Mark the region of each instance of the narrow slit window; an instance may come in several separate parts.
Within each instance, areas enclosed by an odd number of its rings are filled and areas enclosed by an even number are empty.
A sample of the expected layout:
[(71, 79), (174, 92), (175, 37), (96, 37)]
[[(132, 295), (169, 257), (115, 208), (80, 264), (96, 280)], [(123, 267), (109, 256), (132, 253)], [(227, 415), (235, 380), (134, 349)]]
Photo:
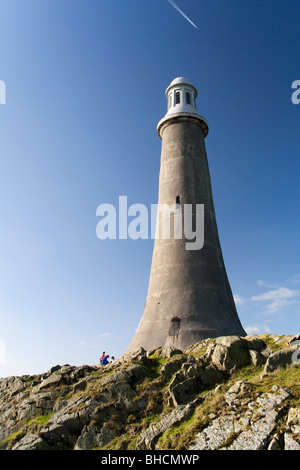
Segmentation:
[(175, 99), (175, 104), (180, 104), (180, 92), (176, 92)]
[(176, 199), (176, 205), (180, 205), (180, 196), (177, 196)]
[(189, 92), (186, 92), (186, 103), (190, 105), (191, 105), (191, 96)]

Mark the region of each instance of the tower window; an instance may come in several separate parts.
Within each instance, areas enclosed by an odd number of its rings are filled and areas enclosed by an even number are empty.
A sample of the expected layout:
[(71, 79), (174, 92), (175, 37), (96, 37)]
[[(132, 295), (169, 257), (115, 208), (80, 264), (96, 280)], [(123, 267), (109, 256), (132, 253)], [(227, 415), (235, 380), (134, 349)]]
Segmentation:
[(175, 104), (180, 104), (180, 93), (178, 90), (175, 95)]
[(177, 196), (176, 199), (176, 205), (180, 205), (180, 196)]
[(173, 317), (171, 320), (169, 327), (169, 336), (177, 336), (180, 332), (180, 328), (181, 318), (177, 317)]
[(186, 92), (186, 103), (190, 105), (191, 103), (191, 97), (190, 92)]

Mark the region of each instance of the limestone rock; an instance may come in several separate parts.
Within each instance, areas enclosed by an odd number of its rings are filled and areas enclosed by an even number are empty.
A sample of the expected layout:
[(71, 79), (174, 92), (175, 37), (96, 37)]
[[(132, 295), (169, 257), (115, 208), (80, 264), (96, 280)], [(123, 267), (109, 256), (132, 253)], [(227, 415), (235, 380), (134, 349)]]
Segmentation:
[(48, 445), (46, 441), (41, 438), (40, 436), (32, 434), (30, 434), (21, 439), (17, 444), (12, 447), (12, 450), (23, 450), (21, 451), (28, 450), (50, 450), (51, 446)]
[(107, 444), (115, 437), (115, 433), (112, 430), (103, 428), (101, 429), (94, 425), (90, 425), (83, 428), (82, 432), (75, 445), (74, 450), (89, 450), (95, 448), (101, 448)]
[(172, 346), (168, 346), (158, 350), (158, 357), (163, 358), (170, 358), (175, 355), (181, 354), (182, 352), (182, 351)]
[(247, 385), (244, 381), (240, 380), (230, 387), (230, 388), (224, 395), (225, 402), (230, 406), (232, 405), (240, 398), (241, 394), (246, 394), (247, 390)]
[(136, 446), (137, 450), (151, 450), (155, 449), (155, 444), (160, 436), (168, 429), (175, 424), (177, 424), (184, 420), (188, 419), (192, 414), (196, 405), (199, 404), (199, 399), (195, 401), (186, 405), (179, 406), (173, 411), (169, 413), (158, 422), (152, 425), (141, 434), (137, 442)]
[[(137, 449), (157, 449), (161, 439), (165, 446), (176, 436), (176, 442), (180, 442), (181, 426), (186, 420), (191, 420), (186, 429), (198, 429), (201, 422), (200, 433), (190, 435), (189, 449), (213, 449), (228, 450), (239, 449), (300, 450), (300, 400), (297, 384), (299, 380), (299, 367), (288, 368), (284, 373), (284, 380), (279, 368), (287, 365), (297, 345), (294, 336), (254, 335), (241, 338), (237, 336), (208, 339), (190, 346), (184, 351), (169, 347), (147, 352), (141, 348), (128, 357), (117, 360), (105, 367), (57, 365), (41, 375), (0, 378), (0, 450), (63, 450), (118, 449), (130, 449), (137, 442)], [(277, 377), (295, 385), (295, 395), (281, 385), (269, 385), (275, 381)], [(260, 377), (261, 367), (265, 362), (265, 370), (272, 372), (271, 376)], [(284, 349), (273, 353), (269, 349), (273, 344)], [(174, 426), (178, 427), (178, 432), (163, 436)], [(250, 366), (250, 374), (242, 368)], [(186, 445), (186, 435), (182, 442)], [(247, 376), (248, 381), (240, 379)]]
[(291, 407), (289, 410), (287, 420), (287, 429), (284, 435), (284, 450), (300, 450), (300, 408)]
[(146, 368), (138, 364), (133, 364), (126, 369), (126, 372), (129, 376), (133, 382), (139, 382), (144, 380), (148, 375)]
[(205, 355), (205, 359), (213, 363), (224, 370), (229, 370), (235, 367), (239, 368), (250, 364), (250, 355), (246, 340), (244, 338), (237, 336), (224, 336), (216, 339), (216, 341), (210, 344)]
[(123, 355), (121, 359), (122, 362), (126, 362), (133, 361), (139, 362), (142, 364), (146, 365), (150, 363), (150, 360), (148, 359), (147, 352), (143, 347), (140, 347), (140, 348), (129, 353)]
[(180, 369), (182, 365), (185, 360), (185, 359), (182, 355), (182, 357), (175, 359), (171, 360), (167, 362), (162, 366), (160, 371), (163, 376), (167, 380), (171, 379), (172, 376)]
[[(268, 443), (268, 439), (276, 425), (276, 421), (279, 412), (277, 406), (290, 396), (290, 392), (284, 389), (280, 389), (276, 394), (265, 393), (254, 402), (249, 403), (248, 408), (252, 410), (251, 416), (246, 412), (238, 419), (232, 414), (222, 416), (214, 419), (211, 425), (210, 425), (197, 435), (195, 443), (190, 446), (189, 450), (214, 450), (218, 449), (235, 450), (258, 450), (265, 449)], [(228, 396), (235, 395), (241, 392), (244, 387), (243, 382), (239, 381), (227, 392)], [(228, 445), (228, 440), (232, 440), (232, 443)]]
[(293, 434), (291, 433), (285, 433), (284, 436), (284, 450), (300, 450), (300, 446), (299, 442), (296, 441)]
[(275, 352), (269, 356), (265, 365), (264, 372), (267, 373), (271, 372), (279, 368), (283, 368), (287, 366), (292, 364), (292, 356), (294, 352), (294, 349), (285, 349)]

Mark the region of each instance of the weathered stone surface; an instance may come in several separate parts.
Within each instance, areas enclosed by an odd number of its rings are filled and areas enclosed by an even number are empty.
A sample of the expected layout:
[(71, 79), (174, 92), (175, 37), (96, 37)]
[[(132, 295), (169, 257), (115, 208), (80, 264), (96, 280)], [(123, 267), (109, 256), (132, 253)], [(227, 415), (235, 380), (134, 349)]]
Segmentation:
[(101, 395), (98, 400), (102, 403), (115, 402), (123, 402), (126, 407), (130, 406), (131, 402), (136, 398), (137, 394), (131, 386), (124, 382), (113, 382)]
[(169, 392), (172, 400), (175, 405), (178, 405), (190, 402), (205, 388), (210, 388), (223, 381), (224, 377), (223, 373), (213, 364), (205, 365), (201, 362), (199, 362), (192, 356), (188, 356), (183, 362), (183, 357), (177, 361), (167, 363), (162, 370), (163, 375), (169, 378), (175, 367), (181, 364), (180, 370), (175, 373), (169, 387)]
[(267, 354), (269, 354), (272, 352), (267, 346), (264, 340), (254, 335), (249, 335), (244, 338), (244, 339), (246, 342), (247, 348), (250, 350), (254, 350), (263, 353), (267, 350)]
[[(42, 374), (34, 376), (11, 377), (0, 379), (0, 449), (29, 450), (69, 450), (108, 449), (111, 443), (118, 448), (126, 449), (132, 438), (137, 440), (139, 449), (157, 449), (160, 437), (174, 425), (179, 426), (189, 418), (196, 419), (204, 413), (206, 423), (200, 433), (191, 437), (190, 449), (216, 449), (225, 450), (240, 449), (299, 450), (300, 440), (300, 418), (298, 389), (295, 382), (296, 395), (292, 397), (289, 391), (280, 385), (272, 387), (268, 384), (276, 379), (278, 357), (286, 353), (271, 355), (263, 340), (252, 336), (244, 338), (235, 337), (208, 339), (180, 353), (173, 348), (160, 349), (149, 354), (140, 349), (131, 355), (132, 359), (119, 360), (103, 368), (91, 366), (74, 367), (69, 365), (57, 366)], [(243, 376), (242, 364), (251, 365), (251, 375), (257, 366), (257, 375), (254, 381), (234, 380), (235, 374)], [(261, 377), (260, 354), (276, 367), (270, 376)], [(280, 344), (284, 348), (292, 338), (272, 337), (270, 343)], [(287, 370), (285, 374), (287, 378), (290, 370), (294, 381), (298, 376), (298, 366)], [(218, 394), (216, 408), (207, 408), (210, 398), (214, 404), (214, 394)], [(156, 416), (156, 422), (148, 427), (146, 419)], [(241, 353), (243, 359), (232, 367), (233, 360)], [(255, 392), (262, 389), (264, 379), (269, 393)]]
[(7, 377), (9, 378), (0, 379), (0, 398), (5, 395), (10, 397), (14, 397), (15, 396), (21, 392), (26, 388), (26, 383), (22, 378), (18, 377)]
[(161, 358), (170, 358), (175, 355), (181, 354), (182, 352), (181, 350), (176, 348), (172, 346), (168, 346), (158, 350), (157, 356)]
[[(284, 436), (284, 450), (300, 450), (300, 443), (295, 440), (295, 436), (291, 433), (285, 433)], [(299, 436), (298, 439), (299, 441)]]
[(108, 428), (100, 428), (94, 425), (90, 425), (83, 428), (82, 432), (75, 445), (74, 450), (89, 450), (97, 448), (101, 448), (109, 443), (116, 435), (113, 431)]
[(161, 368), (161, 374), (168, 380), (175, 374), (182, 365), (185, 360), (185, 358), (183, 357), (177, 359), (171, 360), (165, 363)]
[(171, 387), (170, 388), (170, 394), (174, 404), (177, 406), (192, 401), (195, 396), (201, 392), (202, 386), (201, 382), (198, 378), (194, 377), (195, 378), (189, 378)]
[(16, 445), (12, 447), (12, 450), (23, 450), (21, 451), (28, 450), (50, 450), (52, 446), (49, 446), (45, 440), (43, 440), (40, 436), (33, 434), (29, 434), (31, 435), (27, 435), (19, 441)]
[(289, 410), (287, 420), (287, 428), (284, 434), (284, 450), (300, 450), (300, 408), (291, 407)]
[(291, 430), (293, 433), (298, 434), (300, 435), (300, 408), (297, 408), (291, 407), (289, 410), (288, 414), (287, 425)]
[(274, 353), (269, 356), (265, 365), (264, 372), (267, 373), (274, 371), (276, 369), (285, 367), (292, 364), (292, 356), (294, 352), (294, 349), (283, 349), (285, 350), (280, 350)]
[(141, 381), (147, 377), (148, 375), (147, 370), (142, 366), (138, 364), (133, 364), (126, 369), (126, 372), (133, 382), (140, 381)]
[(101, 385), (104, 386), (108, 384), (112, 384), (120, 382), (130, 383), (131, 381), (130, 376), (127, 372), (121, 371), (117, 371), (110, 375), (101, 382)]
[[(266, 393), (261, 396), (254, 402), (249, 403), (248, 407), (251, 411), (251, 414), (246, 412), (238, 419), (233, 415), (230, 414), (214, 419), (211, 425), (198, 434), (195, 443), (189, 447), (190, 450), (214, 450), (218, 449), (235, 450), (261, 450), (267, 448), (268, 440), (276, 425), (276, 420), (278, 416), (277, 406), (290, 396), (290, 392), (281, 388), (277, 393), (273, 394)], [(227, 393), (227, 402), (231, 405), (233, 400), (245, 389), (245, 385), (242, 381), (238, 381)], [(228, 439), (233, 441), (229, 446), (227, 443)]]
[(76, 393), (76, 392), (85, 390), (87, 386), (87, 380), (85, 379), (83, 379), (81, 380), (74, 385), (73, 388), (74, 393)]
[(218, 449), (225, 444), (227, 440), (235, 431), (235, 418), (229, 415), (229, 416), (220, 417), (213, 420), (212, 424), (206, 428), (200, 433), (197, 436), (194, 444), (189, 447), (189, 450), (214, 450)]
[(198, 400), (188, 404), (179, 406), (173, 411), (169, 413), (163, 418), (158, 422), (152, 425), (141, 434), (137, 442), (136, 448), (139, 450), (151, 450), (155, 449), (155, 445), (159, 437), (168, 429), (175, 424), (177, 424), (184, 420), (188, 419), (192, 414), (196, 405), (199, 404), (199, 398)]
[(265, 363), (267, 359), (267, 357), (260, 352), (256, 350), (249, 350), (251, 363), (255, 366), (258, 366)]
[(287, 399), (290, 395), (290, 392), (284, 389), (280, 389), (274, 394), (266, 393), (259, 397), (252, 405), (253, 414), (250, 421), (250, 428), (242, 431), (234, 441), (227, 449), (230, 450), (261, 450), (267, 448), (268, 440), (275, 427), (279, 412), (277, 406)]
[(230, 406), (232, 405), (240, 398), (241, 394), (245, 395), (246, 394), (248, 389), (247, 385), (244, 381), (240, 380), (239, 380), (231, 387), (230, 388), (224, 395), (225, 402)]
[(210, 388), (216, 386), (214, 385), (222, 383), (225, 379), (225, 375), (217, 367), (212, 364), (202, 368), (199, 374), (199, 378), (201, 382), (202, 386), (202, 388)]
[(271, 441), (268, 447), (268, 450), (281, 450), (281, 446), (280, 441), (278, 435), (276, 435)]
[(139, 347), (139, 348), (123, 355), (121, 359), (122, 363), (123, 362), (135, 361), (140, 363), (146, 365), (150, 363), (150, 360), (148, 359), (147, 352), (143, 347)]
[(272, 351), (267, 346), (265, 342), (259, 338), (255, 338), (252, 336), (245, 337), (231, 336), (217, 338), (215, 341), (210, 342), (203, 358), (212, 362), (224, 370), (229, 371), (234, 368), (240, 368), (252, 364), (256, 366), (265, 363)]
[(75, 445), (74, 450), (89, 450), (94, 448), (98, 446), (99, 444), (98, 437), (100, 433), (100, 431), (97, 426), (93, 425), (88, 425), (90, 426), (84, 426), (84, 427), (81, 434), (78, 439)]
[(238, 336), (226, 336), (215, 339), (217, 340), (210, 344), (205, 355), (205, 359), (215, 364), (219, 367), (225, 370), (229, 370), (235, 367), (239, 368), (250, 364), (250, 355), (246, 340)]

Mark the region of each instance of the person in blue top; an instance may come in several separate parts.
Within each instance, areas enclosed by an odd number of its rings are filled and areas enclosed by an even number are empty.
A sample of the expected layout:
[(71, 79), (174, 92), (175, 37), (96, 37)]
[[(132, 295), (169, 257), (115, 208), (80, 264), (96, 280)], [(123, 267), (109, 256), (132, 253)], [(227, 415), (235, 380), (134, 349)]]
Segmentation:
[(101, 361), (101, 365), (105, 365), (109, 363), (108, 359), (109, 357), (109, 355), (105, 355), (102, 359)]

